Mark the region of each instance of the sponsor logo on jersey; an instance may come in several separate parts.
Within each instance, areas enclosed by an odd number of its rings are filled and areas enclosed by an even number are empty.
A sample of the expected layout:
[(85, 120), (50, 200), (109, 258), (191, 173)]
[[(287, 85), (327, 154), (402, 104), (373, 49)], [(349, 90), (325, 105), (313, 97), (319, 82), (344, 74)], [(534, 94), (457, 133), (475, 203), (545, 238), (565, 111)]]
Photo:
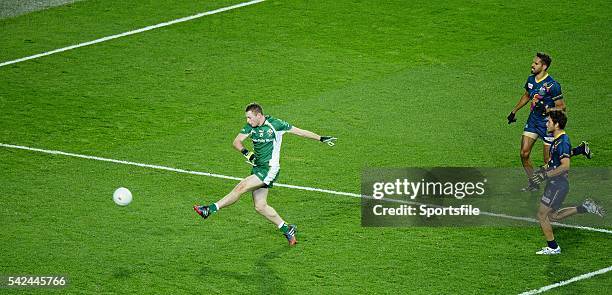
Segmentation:
[(531, 109), (533, 110), (538, 103), (543, 97), (540, 94), (536, 93), (533, 97), (531, 105)]

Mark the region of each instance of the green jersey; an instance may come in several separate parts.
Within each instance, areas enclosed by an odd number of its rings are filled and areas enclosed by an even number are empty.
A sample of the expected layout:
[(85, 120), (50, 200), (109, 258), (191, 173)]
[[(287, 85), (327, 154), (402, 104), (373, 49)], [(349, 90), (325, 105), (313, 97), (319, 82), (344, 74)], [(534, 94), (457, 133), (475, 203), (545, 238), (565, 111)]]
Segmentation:
[(282, 120), (269, 116), (265, 116), (266, 119), (262, 125), (257, 127), (252, 127), (247, 122), (240, 132), (242, 134), (248, 134), (251, 138), (253, 142), (256, 159), (255, 163), (257, 166), (268, 167), (280, 167), (280, 151), (283, 134), (293, 128), (290, 124)]

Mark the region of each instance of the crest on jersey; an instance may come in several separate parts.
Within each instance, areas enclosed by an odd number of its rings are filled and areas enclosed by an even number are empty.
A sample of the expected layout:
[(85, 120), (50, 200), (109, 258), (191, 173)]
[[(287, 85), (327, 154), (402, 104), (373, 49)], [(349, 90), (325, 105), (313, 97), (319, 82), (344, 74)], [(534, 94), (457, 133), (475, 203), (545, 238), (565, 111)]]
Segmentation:
[(538, 91), (538, 95), (542, 97), (544, 97), (548, 91), (547, 92), (547, 87), (546, 89), (544, 85), (542, 88), (541, 86), (539, 90)]
[(273, 133), (273, 130), (272, 129), (268, 129), (267, 132), (267, 133), (270, 137)]
[(547, 82), (543, 84), (543, 88), (544, 88), (546, 92), (550, 92), (550, 91), (554, 84), (553, 82)]
[(531, 89), (533, 88), (533, 84), (532, 83), (528, 83), (528, 88)]

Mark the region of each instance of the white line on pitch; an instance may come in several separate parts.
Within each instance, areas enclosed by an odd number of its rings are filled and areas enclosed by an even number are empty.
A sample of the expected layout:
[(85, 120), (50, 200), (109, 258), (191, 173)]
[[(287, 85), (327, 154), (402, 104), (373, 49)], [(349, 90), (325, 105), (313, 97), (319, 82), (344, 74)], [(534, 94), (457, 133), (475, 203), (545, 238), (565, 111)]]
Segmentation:
[(234, 9), (259, 3), (266, 0), (254, 0), (252, 1), (246, 2), (197, 14), (150, 26), (114, 35), (101, 38), (95, 40), (82, 43), (38, 54), (0, 63), (0, 67), (50, 55), (70, 50), (103, 42), (118, 38), (127, 36), (163, 27), (179, 23), (188, 21), (202, 17), (223, 12)]
[[(495, 217), (507, 219), (522, 221), (533, 223), (540, 223), (537, 219), (533, 218), (525, 217), (514, 216), (505, 214), (488, 212), (484, 211), (480, 211), (480, 215), (483, 215)], [(557, 226), (584, 230), (612, 234), (612, 231), (607, 229), (595, 228), (577, 225), (567, 224), (556, 222), (551, 222), (551, 224)], [(411, 201), (392, 199), (382, 198), (381, 200), (392, 202), (409, 204), (420, 205), (426, 205), (432, 207), (444, 208), (444, 206), (437, 205), (433, 204), (428, 204)], [(369, 198), (373, 197), (362, 195), (356, 195), (355, 193), (354, 197)]]
[[(164, 166), (140, 163), (128, 161), (85, 155), (53, 150), (49, 150), (9, 144), (0, 143), (0, 147), (25, 150), (39, 152), (49, 154), (60, 155), (79, 158), (122, 164), (154, 169), (170, 171), (180, 173), (212, 177), (217, 178), (235, 180), (239, 181), (243, 178), (218, 174), (180, 169)], [(309, 187), (292, 185), (279, 183), (275, 183), (275, 186), (301, 190), (310, 191), (360, 198), (372, 198), (359, 194)], [(538, 223), (537, 219), (525, 217), (520, 217), (508, 215), (481, 211), (480, 213), (484, 215), (508, 219), (524, 221), (534, 223)], [(584, 230), (612, 234), (612, 230), (560, 223), (552, 223), (557, 226)], [(415, 203), (400, 200), (390, 199), (382, 199), (386, 201), (405, 203)]]
[(600, 275), (612, 270), (612, 266), (592, 272), (583, 274), (572, 278), (568, 280), (563, 281), (536, 289), (524, 292), (518, 295), (530, 295), (542, 293), (546, 291), (578, 281), (590, 278), (597, 275)]

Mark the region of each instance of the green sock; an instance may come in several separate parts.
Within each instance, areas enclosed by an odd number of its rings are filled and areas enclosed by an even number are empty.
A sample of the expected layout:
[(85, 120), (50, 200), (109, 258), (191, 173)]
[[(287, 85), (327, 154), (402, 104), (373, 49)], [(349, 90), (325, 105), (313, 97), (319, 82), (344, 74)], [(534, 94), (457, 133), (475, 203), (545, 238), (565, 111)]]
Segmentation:
[(289, 229), (286, 223), (283, 223), (281, 227), (279, 228), (285, 235), (289, 230)]
[(214, 203), (210, 205), (209, 208), (210, 212), (213, 213), (217, 212), (218, 210), (216, 203)]

